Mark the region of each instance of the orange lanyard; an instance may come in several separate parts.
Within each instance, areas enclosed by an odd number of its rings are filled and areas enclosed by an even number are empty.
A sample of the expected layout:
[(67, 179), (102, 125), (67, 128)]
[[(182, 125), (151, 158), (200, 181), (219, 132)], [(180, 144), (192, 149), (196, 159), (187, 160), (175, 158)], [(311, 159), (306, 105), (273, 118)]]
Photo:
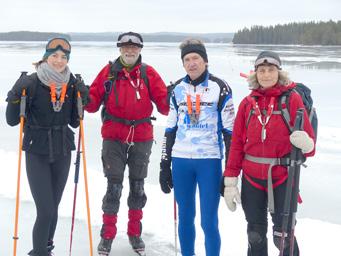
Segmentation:
[(49, 87), (50, 87), (50, 92), (52, 105), (55, 112), (60, 112), (62, 108), (63, 104), (65, 100), (66, 92), (67, 88), (67, 84), (65, 83), (62, 84), (62, 88), (61, 93), (59, 99), (57, 99), (56, 86), (54, 83), (51, 83)]
[(67, 84), (65, 82), (62, 86), (62, 90), (60, 100), (62, 102), (66, 101), (65, 100), (66, 92), (67, 88)]
[[(50, 92), (51, 98), (51, 102), (55, 103), (57, 101), (56, 90), (56, 85), (53, 83), (51, 83), (50, 86)], [(61, 94), (59, 100), (62, 104), (63, 102), (64, 104), (66, 92), (67, 86), (67, 84), (65, 83), (62, 84), (62, 89)]]
[[(196, 94), (195, 110), (195, 114), (199, 115), (200, 113), (200, 95), (198, 94)], [(187, 94), (187, 100), (188, 114), (192, 114), (193, 112), (192, 106), (191, 95)]]
[(50, 86), (50, 92), (51, 98), (51, 102), (54, 103), (56, 102), (56, 85), (53, 83), (51, 83)]

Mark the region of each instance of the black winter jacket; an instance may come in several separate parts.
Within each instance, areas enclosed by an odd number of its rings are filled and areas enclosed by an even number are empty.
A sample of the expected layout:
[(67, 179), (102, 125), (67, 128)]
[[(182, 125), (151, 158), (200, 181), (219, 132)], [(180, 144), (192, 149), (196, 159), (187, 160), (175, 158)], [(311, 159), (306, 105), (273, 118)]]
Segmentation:
[[(49, 156), (51, 161), (53, 161), (53, 156), (59, 154), (66, 154), (75, 149), (74, 136), (74, 132), (70, 129), (69, 125), (74, 128), (79, 127), (79, 120), (77, 108), (77, 96), (74, 85), (77, 81), (72, 73), (68, 84), (64, 103), (60, 112), (55, 112), (52, 106), (50, 92), (50, 88), (42, 83), (38, 78), (37, 74), (34, 73), (28, 76), (24, 74), (18, 79), (16, 83), (24, 83), (25, 88), (27, 88), (26, 117), (24, 128), (23, 150), (27, 152)], [(6, 100), (8, 103), (6, 111), (6, 121), (11, 126), (19, 125), (20, 119), (19, 115), (20, 111), (20, 102), (17, 95), (10, 91)]]

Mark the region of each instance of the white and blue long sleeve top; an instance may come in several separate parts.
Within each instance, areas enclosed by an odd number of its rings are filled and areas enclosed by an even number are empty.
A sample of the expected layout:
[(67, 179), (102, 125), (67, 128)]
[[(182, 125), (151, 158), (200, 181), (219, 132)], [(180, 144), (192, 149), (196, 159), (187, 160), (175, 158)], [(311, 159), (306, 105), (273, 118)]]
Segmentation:
[[(200, 84), (192, 85), (188, 76), (178, 81), (172, 93), (165, 137), (163, 155), (162, 159), (167, 160), (173, 157), (199, 159), (216, 158), (223, 159), (223, 142), (222, 133), (226, 144), (225, 135), (228, 139), (228, 145), (230, 139), (234, 122), (235, 114), (232, 98), (232, 91), (226, 82), (214, 76), (206, 70), (206, 76)], [(191, 111), (188, 107), (188, 103), (192, 105), (192, 117), (191, 116)], [(199, 110), (199, 114), (195, 119), (193, 116)], [(201, 104), (196, 104), (199, 98)], [(200, 106), (200, 111), (197, 107)]]

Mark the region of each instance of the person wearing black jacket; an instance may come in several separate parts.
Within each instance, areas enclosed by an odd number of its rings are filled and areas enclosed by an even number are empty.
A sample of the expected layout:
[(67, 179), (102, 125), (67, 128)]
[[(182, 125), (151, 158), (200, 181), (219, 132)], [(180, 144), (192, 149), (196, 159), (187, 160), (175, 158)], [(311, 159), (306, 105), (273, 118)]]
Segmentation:
[(87, 102), (88, 90), (84, 83), (73, 76), (67, 65), (69, 60), (71, 49), (70, 43), (65, 38), (53, 38), (47, 43), (45, 53), (41, 61), (35, 64), (36, 72), (29, 75), (23, 73), (9, 92), (7, 98), (6, 120), (11, 127), (19, 124), (20, 101), (23, 89), (25, 89), (27, 97), (25, 112), (26, 116), (24, 127), (23, 149), (26, 153), (26, 168), (29, 185), (35, 203), (37, 214), (32, 234), (33, 248), (28, 254), (32, 256), (41, 256), (52, 255), (51, 251), (54, 247), (53, 240), (58, 217), (58, 208), (68, 177), (71, 159), (71, 151), (75, 150), (74, 133), (69, 126), (76, 129), (79, 125), (79, 120), (77, 106), (77, 90), (81, 93), (83, 104)]

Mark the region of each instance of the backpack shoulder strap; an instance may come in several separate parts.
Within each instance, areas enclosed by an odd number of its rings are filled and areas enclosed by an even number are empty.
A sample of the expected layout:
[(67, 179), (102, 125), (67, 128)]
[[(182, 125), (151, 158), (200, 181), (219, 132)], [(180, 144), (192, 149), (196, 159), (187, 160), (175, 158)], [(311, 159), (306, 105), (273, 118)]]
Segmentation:
[(281, 95), (278, 101), (278, 108), (281, 113), (283, 119), (285, 124), (290, 132), (290, 134), (293, 130), (293, 127), (291, 127), (290, 122), (290, 121), (289, 104), (290, 96), (294, 89), (291, 89)]
[(149, 81), (148, 79), (146, 69), (147, 71), (147, 64), (145, 63), (141, 63), (140, 69), (141, 75), (141, 77), (143, 80), (148, 89), (149, 94), (150, 92), (150, 86)]
[(116, 87), (117, 71), (114, 70), (114, 66), (112, 61), (109, 61), (109, 70), (108, 81), (107, 79), (104, 83), (104, 88), (105, 92), (103, 100), (103, 105), (105, 106), (107, 102), (109, 95), (113, 87), (116, 97), (116, 104), (118, 104), (118, 96), (116, 91)]
[(231, 94), (232, 94), (232, 91), (228, 84), (224, 81), (217, 77), (211, 74), (209, 74), (209, 79), (215, 82), (219, 85), (220, 89), (220, 93), (218, 103), (218, 111), (221, 111), (223, 107), (223, 105), (225, 101), (226, 95)]
[(247, 100), (251, 106), (250, 111), (247, 118), (245, 125), (246, 129), (247, 129), (252, 115), (253, 115), (255, 111), (254, 110), (252, 101), (253, 102), (258, 100), (258, 97), (254, 96), (249, 96), (251, 95), (247, 96)]
[(175, 98), (174, 90), (177, 85), (181, 83), (180, 82), (184, 79), (182, 78), (179, 79), (174, 83), (172, 82), (171, 81), (169, 86), (167, 86), (167, 98), (169, 104), (170, 100), (172, 100), (172, 102), (177, 112), (178, 110), (178, 105)]

